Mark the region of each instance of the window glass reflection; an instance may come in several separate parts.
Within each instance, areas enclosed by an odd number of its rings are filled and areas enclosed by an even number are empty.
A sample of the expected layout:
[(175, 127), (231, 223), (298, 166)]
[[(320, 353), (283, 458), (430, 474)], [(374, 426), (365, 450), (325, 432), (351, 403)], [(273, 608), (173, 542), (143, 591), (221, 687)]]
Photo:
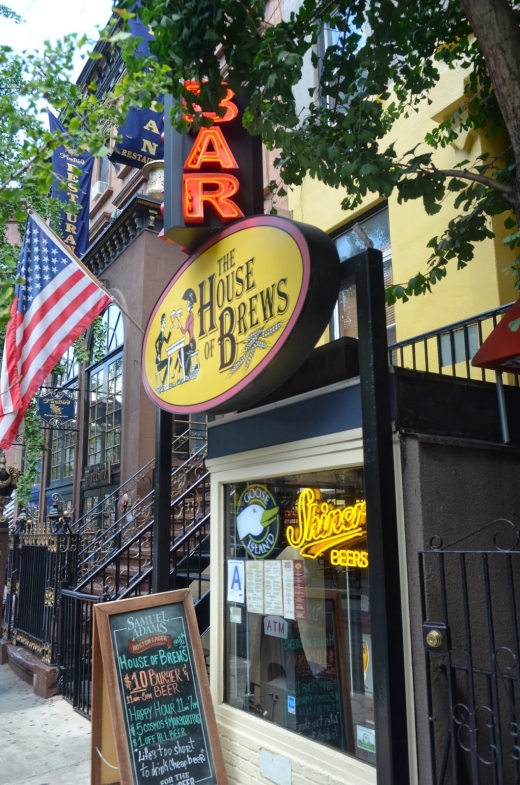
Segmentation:
[(368, 570), (367, 528), (362, 469), (348, 469), (266, 479), (225, 486), (225, 517), (227, 530), (227, 601), (225, 609), (226, 647), (226, 701), (238, 709), (375, 764), (375, 742)]

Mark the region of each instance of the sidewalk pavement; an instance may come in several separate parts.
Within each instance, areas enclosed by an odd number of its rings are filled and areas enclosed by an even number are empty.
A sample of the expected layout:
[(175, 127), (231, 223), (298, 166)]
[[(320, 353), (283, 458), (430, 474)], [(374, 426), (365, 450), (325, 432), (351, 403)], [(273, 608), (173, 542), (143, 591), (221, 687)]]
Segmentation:
[(61, 697), (46, 699), (36, 696), (30, 687), (13, 673), (8, 664), (0, 665), (0, 785), (90, 785), (90, 722), (79, 714)]

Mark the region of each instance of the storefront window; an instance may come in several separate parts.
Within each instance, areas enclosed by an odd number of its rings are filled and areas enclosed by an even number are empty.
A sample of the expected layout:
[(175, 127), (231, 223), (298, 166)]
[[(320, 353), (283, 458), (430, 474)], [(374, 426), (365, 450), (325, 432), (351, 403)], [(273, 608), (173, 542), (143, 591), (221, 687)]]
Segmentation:
[(122, 384), (122, 355), (107, 361), (91, 372), (89, 390), (88, 454), (88, 465), (91, 466), (106, 462), (113, 464), (120, 463), (121, 428)]
[[(56, 482), (72, 478), (74, 471), (77, 437), (77, 421), (75, 419), (59, 428), (53, 428), (51, 432), (50, 465), (50, 482)], [(80, 366), (76, 360), (73, 347), (70, 347), (62, 357), (58, 367), (59, 373), (54, 378), (56, 388), (64, 390), (67, 395), (77, 400), (78, 371)]]
[(59, 429), (53, 429), (51, 442), (50, 477), (51, 482), (73, 477), (77, 435), (75, 428), (76, 421), (73, 421), (69, 429), (65, 428)]
[[(83, 502), (83, 514), (87, 516), (88, 528), (91, 532), (93, 531), (104, 530), (108, 528), (114, 523), (116, 514), (115, 503), (116, 501), (113, 496), (105, 492), (101, 493), (98, 491), (92, 491), (85, 494)], [(100, 503), (105, 500), (104, 504)]]
[[(383, 253), (383, 267), (385, 287), (392, 284), (392, 263), (388, 207), (383, 209), (364, 219), (359, 219), (334, 241), (342, 262), (369, 247), (373, 247)], [(347, 283), (340, 292), (333, 322), (332, 338), (347, 337), (358, 338), (356, 293), (354, 283)], [(392, 305), (386, 308), (386, 316), (388, 339), (389, 344), (395, 342), (395, 310)]]
[(339, 469), (225, 486), (225, 517), (227, 529), (226, 662), (225, 700), (235, 707), (314, 740), (375, 764), (375, 747), (367, 541), (362, 469)]

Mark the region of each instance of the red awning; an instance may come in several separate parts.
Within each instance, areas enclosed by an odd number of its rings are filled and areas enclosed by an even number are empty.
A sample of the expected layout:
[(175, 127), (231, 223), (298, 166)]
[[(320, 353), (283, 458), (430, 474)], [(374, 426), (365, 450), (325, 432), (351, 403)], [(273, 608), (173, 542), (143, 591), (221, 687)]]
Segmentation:
[[(514, 303), (481, 346), (472, 360), (472, 366), (507, 371), (513, 373), (520, 373), (520, 300)], [(510, 324), (518, 320), (518, 325), (513, 325), (516, 329), (511, 329)]]

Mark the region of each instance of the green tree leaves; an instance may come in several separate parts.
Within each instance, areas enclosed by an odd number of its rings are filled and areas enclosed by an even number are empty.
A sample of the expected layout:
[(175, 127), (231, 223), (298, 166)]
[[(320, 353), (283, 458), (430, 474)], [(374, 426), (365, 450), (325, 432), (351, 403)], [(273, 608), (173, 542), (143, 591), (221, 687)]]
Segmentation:
[[(474, 244), (491, 234), (484, 217), (511, 210), (520, 213), (515, 187), (516, 158), (505, 143), (503, 153), (491, 162), (482, 157), (473, 164), (444, 172), (435, 165), (434, 151), (457, 141), (462, 134), (477, 133), (490, 140), (504, 133), (504, 117), (483, 55), (482, 30), (476, 38), (458, 0), (423, 0), (402, 5), (391, 0), (338, 0), (334, 3), (305, 0), (281, 19), (263, 19), (263, 4), (233, 0), (142, 0), (140, 16), (156, 33), (150, 50), (168, 70), (178, 113), (183, 95), (182, 79), (206, 80), (198, 100), (204, 110), (213, 109), (221, 96), (221, 69), (224, 62), (227, 81), (235, 88), (241, 86), (248, 100), (243, 124), (253, 133), (261, 134), (268, 148), (280, 151), (277, 161), (283, 182), (299, 186), (308, 175), (332, 187), (344, 189), (343, 208), (356, 209), (369, 191), (385, 199), (396, 192), (400, 202), (420, 198), (428, 214), (436, 214), (448, 192), (458, 193), (459, 219), (450, 223), (442, 237), (429, 244), (428, 272), (417, 276), (402, 291), (421, 294), (446, 274), (446, 263), (455, 258), (460, 268), (472, 258)], [(387, 141), (396, 121), (423, 110), (445, 69), (460, 68), (466, 75), (466, 87), (460, 104), (408, 154), (399, 157)], [(301, 103), (301, 79), (304, 72), (310, 101)], [(478, 0), (485, 6), (509, 5), (508, 0)], [(312, 85), (313, 73), (305, 70), (309, 60), (317, 71), (318, 83)], [(122, 0), (121, 5), (131, 12), (135, 0)], [(518, 95), (520, 85), (510, 83), (511, 97)], [(186, 124), (177, 113), (178, 128), (185, 130)], [(511, 232), (509, 244), (518, 243)], [(469, 7), (477, 0), (464, 0)]]
[[(18, 248), (7, 236), (7, 228), (10, 221), (16, 222), (22, 234), (29, 205), (53, 222), (59, 211), (59, 204), (49, 196), (54, 175), (51, 160), (52, 152), (64, 143), (79, 151), (86, 150), (99, 157), (104, 157), (109, 151), (107, 144), (107, 127), (114, 134), (126, 117), (129, 107), (149, 104), (164, 87), (164, 75), (170, 69), (154, 61), (144, 74), (136, 65), (107, 93), (96, 95), (95, 85), (77, 85), (70, 78), (74, 55), (79, 51), (105, 57), (109, 39), (115, 36), (124, 42), (129, 40), (129, 34), (120, 29), (122, 23), (116, 18), (102, 35), (103, 40), (95, 45), (79, 35), (70, 35), (52, 45), (46, 41), (41, 52), (18, 55), (7, 46), (0, 47), (0, 195), (0, 328), (7, 323), (14, 289)], [(46, 111), (48, 107), (58, 114), (68, 133), (49, 132)], [(14, 17), (5, 6), (0, 6), (0, 16)]]
[[(446, 196), (454, 196), (459, 214), (440, 237), (432, 238), (423, 273), (389, 291), (389, 298), (422, 293), (445, 276), (448, 261), (462, 268), (471, 260), (475, 244), (492, 235), (488, 218), (501, 213), (509, 220), (507, 243), (513, 250), (519, 247), (520, 186), (516, 182), (516, 154), (507, 140), (495, 158), (485, 153), (471, 163), (466, 161), (447, 171), (437, 167), (435, 153), (469, 134), (480, 134), (484, 150), (514, 128), (498, 98), (483, 52), (490, 50), (485, 29), (475, 36), (458, 0), (421, 0), (403, 5), (390, 0), (337, 0), (333, 3), (304, 0), (290, 13), (264, 18), (264, 4), (243, 0), (142, 0), (139, 11), (141, 21), (155, 33), (148, 58), (137, 54), (138, 41), (124, 27), (135, 14), (135, 0), (120, 0), (112, 21), (91, 56), (102, 60), (108, 47), (121, 46), (128, 72), (109, 94), (96, 95), (96, 84), (79, 87), (67, 78), (74, 52), (82, 41), (71, 35), (55, 46), (46, 45), (42, 56), (17, 57), (7, 48), (0, 48), (0, 145), (10, 153), (0, 164), (0, 234), (9, 216), (24, 218), (23, 202), (46, 196), (51, 179), (50, 154), (64, 139), (47, 131), (39, 118), (42, 99), (59, 112), (78, 150), (86, 149), (98, 156), (106, 154), (106, 128), (116, 128), (131, 106), (149, 106), (159, 92), (174, 95), (173, 121), (181, 132), (189, 128), (184, 106), (194, 115), (194, 128), (209, 122), (200, 112), (214, 110), (224, 93), (222, 72), (233, 89), (241, 89), (246, 101), (244, 124), (252, 134), (261, 134), (267, 147), (278, 152), (277, 164), (284, 184), (299, 186), (307, 175), (341, 191), (342, 206), (348, 211), (360, 206), (369, 192), (384, 199), (396, 194), (398, 201), (421, 200), (428, 215), (438, 213)], [(459, 104), (405, 155), (397, 152), (392, 140), (396, 122), (423, 110), (433, 88), (438, 85), (443, 70), (456, 68), (466, 75), (464, 93)], [(509, 7), (508, 0), (478, 0), (480, 6)], [(196, 97), (184, 88), (185, 80), (203, 83)], [(512, 106), (519, 95), (520, 84), (511, 79), (510, 91)], [(510, 269), (519, 275), (520, 254)], [(0, 236), (0, 265), (4, 253)], [(477, 0), (463, 0), (471, 8)]]

